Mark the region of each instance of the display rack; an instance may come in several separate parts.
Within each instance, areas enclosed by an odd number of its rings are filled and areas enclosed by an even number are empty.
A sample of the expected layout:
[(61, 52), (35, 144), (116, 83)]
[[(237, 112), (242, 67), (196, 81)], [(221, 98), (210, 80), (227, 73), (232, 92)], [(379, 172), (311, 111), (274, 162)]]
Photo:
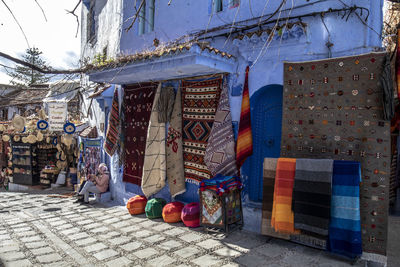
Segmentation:
[(12, 143), (12, 152), (13, 158), (12, 157), (13, 174), (13, 183), (17, 184), (30, 185), (36, 185), (39, 181), (39, 174), (37, 170), (36, 161), (33, 160), (33, 155), (36, 151), (36, 147), (30, 144), (20, 143)]

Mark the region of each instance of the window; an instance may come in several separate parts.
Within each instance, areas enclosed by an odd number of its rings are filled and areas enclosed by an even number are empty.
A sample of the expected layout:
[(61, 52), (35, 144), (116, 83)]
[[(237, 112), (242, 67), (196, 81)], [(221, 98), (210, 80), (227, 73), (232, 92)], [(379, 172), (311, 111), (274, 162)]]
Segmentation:
[(139, 29), (138, 31), (139, 35), (140, 35), (154, 31), (154, 24), (155, 4), (155, 0), (143, 0), (143, 4), (142, 1), (139, 5), (140, 10), (139, 15)]
[(94, 43), (95, 39), (96, 32), (95, 17), (95, 8), (94, 10), (95, 1), (91, 1), (87, 15), (87, 26), (86, 30), (87, 34), (87, 42)]
[(215, 13), (219, 12), (223, 10), (223, 5), (222, 1), (224, 0), (212, 0), (213, 2), (212, 1), (213, 8), (212, 8), (214, 13)]

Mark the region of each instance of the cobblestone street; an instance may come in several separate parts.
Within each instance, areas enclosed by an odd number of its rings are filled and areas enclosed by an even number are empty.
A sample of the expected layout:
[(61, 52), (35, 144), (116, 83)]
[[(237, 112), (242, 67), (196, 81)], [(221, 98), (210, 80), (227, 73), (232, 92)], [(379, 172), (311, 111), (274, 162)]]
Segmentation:
[[(168, 224), (158, 220), (150, 220), (143, 216), (131, 216), (124, 207), (118, 206), (107, 207), (99, 204), (87, 205), (75, 204), (73, 198), (63, 198), (51, 197), (46, 194), (33, 194), (0, 192), (0, 258), (5, 266), (152, 266), (293, 266), (350, 266), (349, 262), (341, 260), (324, 252), (280, 240), (271, 240), (267, 243), (268, 238), (243, 231), (234, 232), (227, 237), (220, 234), (207, 234), (200, 228), (193, 230), (185, 227), (181, 224)], [(364, 266), (362, 261), (355, 266)]]

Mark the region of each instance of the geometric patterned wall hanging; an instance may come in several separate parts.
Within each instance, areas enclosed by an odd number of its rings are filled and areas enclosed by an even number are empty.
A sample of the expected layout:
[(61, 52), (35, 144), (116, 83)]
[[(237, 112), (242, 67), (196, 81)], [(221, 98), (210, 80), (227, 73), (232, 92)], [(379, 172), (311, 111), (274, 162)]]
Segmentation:
[(383, 91), (380, 85), (379, 80), (385, 58), (385, 53), (372, 53), (363, 55), (298, 63), (285, 62), (284, 69), (283, 119), (281, 149), (281, 157), (310, 158), (328, 158), (340, 160), (353, 160), (361, 162), (362, 180), (360, 189), (361, 217), (363, 251), (385, 255), (387, 240), (388, 199), (391, 152), (389, 122), (383, 120), (383, 108), (382, 103)]

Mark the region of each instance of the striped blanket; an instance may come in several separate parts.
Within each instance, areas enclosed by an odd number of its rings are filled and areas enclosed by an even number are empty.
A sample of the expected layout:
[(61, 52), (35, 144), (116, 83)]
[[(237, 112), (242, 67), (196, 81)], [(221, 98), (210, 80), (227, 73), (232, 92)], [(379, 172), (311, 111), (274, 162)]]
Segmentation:
[(277, 163), (278, 159), (276, 158), (264, 158), (263, 171), (263, 191), (262, 214), (262, 222), (261, 233), (264, 235), (273, 236), (279, 238), (285, 239), (289, 239), (289, 235), (285, 234), (277, 233), (271, 226), (271, 221), (273, 204), (274, 192), (274, 188), (276, 172)]
[(277, 232), (289, 234), (295, 234), (297, 233), (294, 228), (294, 215), (292, 211), (292, 197), (295, 174), (296, 164), (296, 159), (288, 158), (279, 158), (277, 164), (275, 181), (274, 192), (274, 199), (273, 204), (271, 221), (271, 225)]
[(331, 190), (333, 163), (333, 160), (329, 159), (297, 159), (296, 164), (296, 170), (293, 194), (293, 200), (294, 222), (296, 229), (302, 230), (302, 233), (308, 234), (309, 233), (313, 235), (313, 245), (319, 247), (325, 248), (328, 235), (331, 201)]
[(236, 149), (236, 159), (237, 165), (239, 170), (244, 163), (247, 157), (251, 156), (253, 153), (253, 147), (251, 125), (251, 120), (250, 103), (248, 82), (249, 66), (247, 66), (246, 71), (243, 92), (240, 118), (238, 134)]
[(360, 221), (360, 209), (359, 188), (359, 184), (361, 180), (360, 162), (344, 161), (336, 161), (335, 159), (333, 168), (332, 189), (331, 218), (329, 229), (329, 234), (328, 251), (352, 258), (354, 258), (362, 254), (361, 226)]
[(119, 112), (118, 88), (115, 88), (113, 100), (112, 105), (112, 109), (109, 116), (109, 120), (104, 147), (105, 152), (110, 156), (114, 156), (113, 155), (118, 147), (117, 143), (119, 139), (119, 125), (120, 121)]

